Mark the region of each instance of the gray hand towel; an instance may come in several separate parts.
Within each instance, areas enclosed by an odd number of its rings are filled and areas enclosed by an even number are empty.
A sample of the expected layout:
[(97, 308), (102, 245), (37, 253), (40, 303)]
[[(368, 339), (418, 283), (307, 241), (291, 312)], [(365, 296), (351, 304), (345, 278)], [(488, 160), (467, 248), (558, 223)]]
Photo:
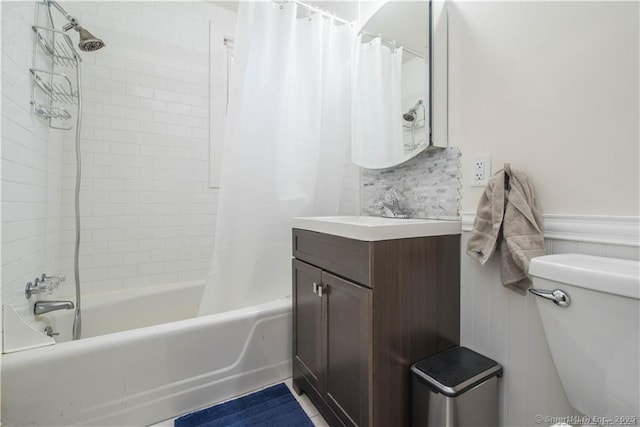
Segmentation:
[(497, 173), (491, 178), (479, 203), (475, 222), (467, 244), (467, 253), (483, 265), (498, 247), (501, 252), (501, 277), (503, 285), (524, 294), (530, 283), (528, 272), (529, 263), (532, 258), (546, 254), (543, 234), (541, 210), (530, 182), (524, 173), (510, 168), (508, 163), (503, 170)]

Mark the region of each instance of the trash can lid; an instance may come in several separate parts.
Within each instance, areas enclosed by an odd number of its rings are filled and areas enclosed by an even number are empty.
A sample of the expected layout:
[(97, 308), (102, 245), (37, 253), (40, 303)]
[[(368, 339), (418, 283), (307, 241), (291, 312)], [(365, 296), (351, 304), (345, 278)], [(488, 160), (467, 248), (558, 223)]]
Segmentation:
[(411, 367), (411, 371), (419, 378), (426, 382), (438, 392), (450, 397), (455, 397), (461, 394), (494, 376), (501, 376), (503, 371), (502, 366), (495, 361), (467, 348), (458, 346), (446, 351), (439, 353), (415, 363)]

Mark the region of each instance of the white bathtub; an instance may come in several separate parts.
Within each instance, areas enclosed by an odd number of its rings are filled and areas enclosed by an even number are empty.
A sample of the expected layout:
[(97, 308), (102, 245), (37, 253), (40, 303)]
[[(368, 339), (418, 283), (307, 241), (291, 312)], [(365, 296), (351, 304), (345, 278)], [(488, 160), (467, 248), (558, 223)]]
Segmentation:
[[(76, 341), (61, 342), (54, 345), (2, 355), (2, 424), (8, 426), (33, 425), (66, 425), (145, 426), (195, 410), (283, 379), (290, 376), (291, 358), (291, 300), (287, 298), (234, 311), (149, 326), (161, 322), (164, 317), (157, 314), (164, 311), (170, 321), (179, 318), (189, 311), (193, 314), (197, 312), (199, 300), (195, 297), (201, 290), (186, 286), (183, 299), (174, 285), (161, 292), (156, 288), (149, 294), (139, 291), (131, 292), (129, 296), (117, 294), (98, 298), (95, 304), (89, 296), (83, 300), (83, 336), (93, 336)], [(55, 329), (68, 322), (69, 312), (51, 320)], [(128, 325), (142, 328), (111, 333)], [(187, 310), (186, 300), (193, 300), (195, 305)], [(152, 313), (150, 317), (140, 316), (141, 311)], [(179, 313), (172, 312), (171, 308), (180, 306)]]

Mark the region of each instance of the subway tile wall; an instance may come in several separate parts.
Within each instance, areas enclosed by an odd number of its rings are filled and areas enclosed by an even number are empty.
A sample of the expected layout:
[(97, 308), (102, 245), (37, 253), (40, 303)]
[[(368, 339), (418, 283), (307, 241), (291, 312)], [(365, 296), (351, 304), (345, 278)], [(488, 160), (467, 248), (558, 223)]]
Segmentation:
[(49, 128), (46, 121), (32, 116), (29, 102), (31, 91), (29, 69), (32, 65), (32, 28), (35, 11), (35, 2), (1, 2), (2, 25), (2, 129), (1, 133), (2, 185), (2, 204), (1, 209), (2, 225), (2, 302), (26, 306), (24, 295), (25, 284), (46, 271), (53, 272), (58, 270), (57, 252), (60, 242), (60, 223), (62, 152), (63, 133)]
[[(86, 27), (105, 41), (106, 47), (94, 53), (83, 53), (82, 73), (84, 102), (82, 136), (83, 177), (80, 197), (82, 225), (80, 265), (82, 288), (90, 293), (205, 279), (213, 249), (217, 190), (208, 187), (209, 149), (209, 20), (233, 36), (236, 14), (204, 2), (85, 2), (65, 4)], [(64, 138), (63, 158), (60, 269), (70, 277), (73, 270), (74, 224), (75, 140), (70, 132)]]
[[(60, 3), (94, 34), (105, 41), (106, 47), (94, 53), (81, 53), (83, 99), (80, 275), (84, 292), (98, 292), (205, 279), (213, 247), (217, 190), (208, 187), (209, 61), (209, 22), (222, 27), (224, 32), (233, 35), (236, 14), (205, 2), (74, 2)], [(24, 284), (43, 272), (66, 274), (67, 280), (59, 294), (73, 295), (75, 148), (74, 130), (66, 132), (50, 130), (44, 121), (32, 116), (29, 109), (30, 86), (28, 69), (31, 65), (35, 2), (2, 2), (2, 146), (3, 176), (2, 231), (3, 303), (10, 303), (23, 314), (28, 315), (27, 301), (23, 296)], [(54, 11), (56, 26), (61, 27), (63, 19)]]

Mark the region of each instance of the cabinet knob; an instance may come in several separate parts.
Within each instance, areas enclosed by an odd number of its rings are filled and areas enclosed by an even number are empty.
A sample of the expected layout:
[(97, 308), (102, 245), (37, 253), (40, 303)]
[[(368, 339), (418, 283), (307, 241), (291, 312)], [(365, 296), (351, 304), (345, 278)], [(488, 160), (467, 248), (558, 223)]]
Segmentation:
[(316, 282), (313, 282), (312, 286), (313, 290), (313, 293), (316, 294), (317, 294), (318, 290), (318, 286)]
[(321, 284), (317, 289), (318, 289), (318, 296), (321, 297), (323, 296), (323, 288)]

